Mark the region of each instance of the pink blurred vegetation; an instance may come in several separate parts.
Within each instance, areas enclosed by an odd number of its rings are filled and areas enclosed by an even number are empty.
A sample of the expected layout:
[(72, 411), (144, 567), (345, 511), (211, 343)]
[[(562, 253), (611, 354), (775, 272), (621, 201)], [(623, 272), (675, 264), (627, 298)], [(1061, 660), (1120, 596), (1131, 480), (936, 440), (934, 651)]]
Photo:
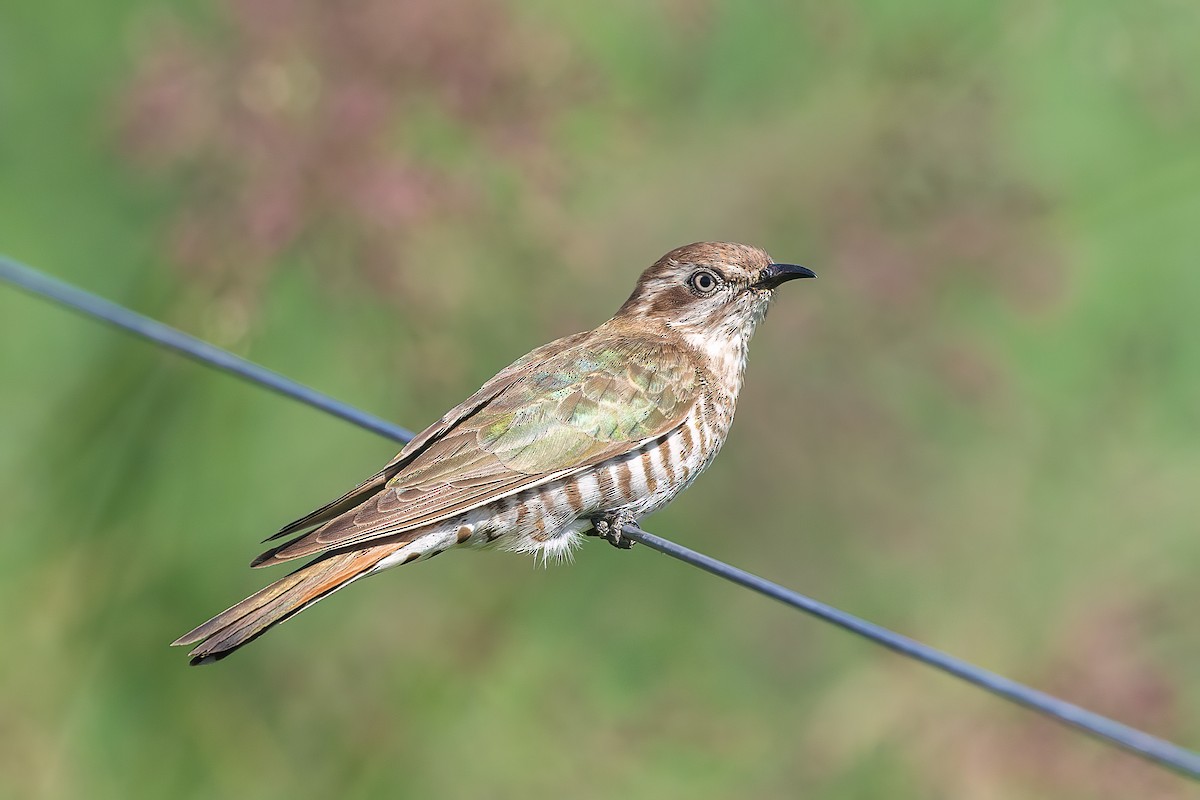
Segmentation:
[(343, 249), (333, 262), (339, 273), (351, 265), (378, 288), (387, 289), (403, 278), (407, 234), (434, 219), (468, 221), (480, 211), (480, 178), (472, 173), (476, 163), (437, 163), (420, 155), (410, 141), (412, 118), (448, 125), (487, 156), (510, 164), (533, 182), (546, 173), (545, 129), (568, 96), (580, 90), (583, 73), (562, 40), (513, 18), (501, 3), (479, 0), (455, 4), (452, 14), (435, 4), (363, 0), (350, 4), (279, 0), (223, 4), (217, 36), (169, 20), (155, 26), (122, 105), (123, 137), (128, 153), (148, 169), (184, 180), (188, 187), (170, 234), (170, 258), (214, 285), (253, 294), (289, 249), (335, 241)]

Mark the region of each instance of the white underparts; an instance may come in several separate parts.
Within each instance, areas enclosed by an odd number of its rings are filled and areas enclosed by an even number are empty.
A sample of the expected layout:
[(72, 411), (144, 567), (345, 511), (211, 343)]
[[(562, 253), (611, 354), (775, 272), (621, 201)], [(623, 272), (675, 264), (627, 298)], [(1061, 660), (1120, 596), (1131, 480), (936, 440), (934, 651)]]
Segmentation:
[(536, 563), (539, 559), (542, 566), (548, 566), (551, 561), (558, 563), (573, 561), (574, 552), (583, 542), (583, 532), (592, 526), (590, 520), (581, 518), (572, 521), (555, 531), (553, 535), (543, 540), (538, 540), (531, 536), (507, 538), (500, 543), (502, 549), (512, 552), (532, 554)]
[(432, 556), (457, 544), (456, 527), (448, 529), (440, 528), (421, 536), (379, 561), (368, 573), (375, 573), (396, 566)]
[(484, 547), (493, 542), (501, 549), (512, 552), (529, 553), (544, 566), (573, 560), (574, 551), (583, 543), (583, 532), (591, 526), (590, 518), (579, 518), (569, 522), (544, 538), (508, 531), (499, 536), (485, 534), (477, 523), (450, 524), (420, 536), (383, 559), (366, 573), (373, 574), (390, 568), (423, 560), (457, 546), (475, 548)]

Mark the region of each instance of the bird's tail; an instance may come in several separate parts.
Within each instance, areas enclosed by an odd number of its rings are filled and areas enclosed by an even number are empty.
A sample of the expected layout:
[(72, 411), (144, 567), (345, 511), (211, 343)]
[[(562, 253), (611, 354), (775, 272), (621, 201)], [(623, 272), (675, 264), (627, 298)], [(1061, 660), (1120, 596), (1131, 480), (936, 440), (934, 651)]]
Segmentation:
[(350, 552), (328, 554), (280, 579), (209, 620), (173, 642), (172, 646), (199, 644), (190, 653), (192, 665), (211, 663), (221, 659), (264, 633), (271, 628), (368, 573), (385, 558), (410, 543), (401, 542), (380, 545)]

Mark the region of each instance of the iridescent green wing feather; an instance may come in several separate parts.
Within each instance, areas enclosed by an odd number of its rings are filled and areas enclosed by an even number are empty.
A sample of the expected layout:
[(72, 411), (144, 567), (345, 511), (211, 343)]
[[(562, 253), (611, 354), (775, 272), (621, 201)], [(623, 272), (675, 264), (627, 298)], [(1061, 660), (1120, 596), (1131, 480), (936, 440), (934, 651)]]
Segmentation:
[(590, 336), (544, 356), (537, 350), (500, 374), (509, 376), (502, 389), (425, 442), (425, 446), (388, 480), (386, 489), (307, 535), (264, 555), (259, 564), (272, 563), (331, 549), (355, 546), (386, 536), (391, 537), (440, 521), (625, 453), (670, 432), (684, 421), (701, 388), (701, 379), (691, 353), (662, 346), (661, 342)]
[(465, 418), (473, 414), (502, 391), (510, 386), (527, 363), (539, 360), (556, 350), (567, 348), (589, 335), (585, 332), (562, 338), (533, 351), (507, 367), (482, 386), (476, 393), (450, 411), (415, 437), (387, 464), (377, 473), (350, 491), (305, 516), (290, 523), (264, 541), (270, 541), (326, 522), (358, 506), (382, 490), (399, 471)]

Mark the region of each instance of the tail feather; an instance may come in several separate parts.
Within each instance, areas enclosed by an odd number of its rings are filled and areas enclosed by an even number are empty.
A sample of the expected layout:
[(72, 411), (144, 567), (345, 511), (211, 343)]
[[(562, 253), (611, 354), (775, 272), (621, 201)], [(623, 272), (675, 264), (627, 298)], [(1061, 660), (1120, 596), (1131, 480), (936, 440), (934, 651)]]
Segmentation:
[(209, 663), (219, 660), (261, 635), (271, 628), (366, 574), (383, 559), (410, 543), (405, 542), (381, 545), (361, 550), (326, 555), (271, 584), (177, 639), (172, 645), (199, 644), (189, 653), (193, 665)]

